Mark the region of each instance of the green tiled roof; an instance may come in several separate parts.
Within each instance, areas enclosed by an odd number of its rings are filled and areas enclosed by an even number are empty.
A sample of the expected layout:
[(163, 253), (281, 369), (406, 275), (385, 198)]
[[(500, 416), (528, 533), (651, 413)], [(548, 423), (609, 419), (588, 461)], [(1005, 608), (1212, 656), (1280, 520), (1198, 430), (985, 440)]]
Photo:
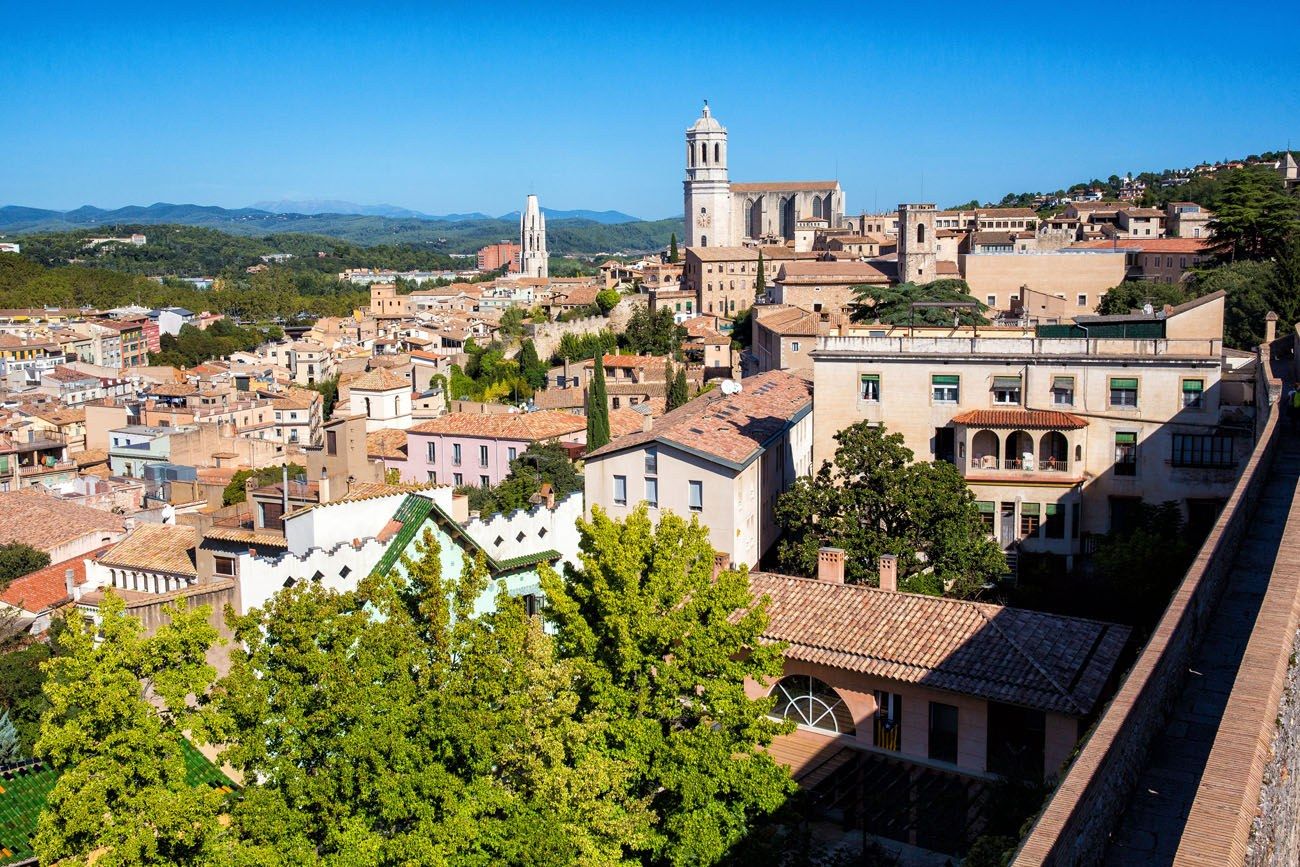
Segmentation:
[(371, 574), (377, 576), (385, 574), (398, 563), (402, 554), (420, 531), (425, 519), (431, 516), (440, 523), (449, 534), (459, 539), (470, 552), (484, 552), (489, 571), (494, 575), (528, 566), (559, 559), (560, 553), (554, 550), (548, 550), (499, 561), (487, 554), (477, 542), (464, 531), (463, 527), (439, 508), (431, 499), (415, 494), (409, 494), (392, 518), (401, 523), (402, 527), (392, 539)]
[[(39, 816), (59, 777), (59, 771), (43, 763), (38, 762), (5, 771), (0, 777), (0, 865), (14, 865), (34, 862), (36, 856), (31, 846)], [(188, 741), (184, 739), (182, 746), (187, 782), (193, 786), (207, 785), (219, 788), (234, 789), (234, 783)]]

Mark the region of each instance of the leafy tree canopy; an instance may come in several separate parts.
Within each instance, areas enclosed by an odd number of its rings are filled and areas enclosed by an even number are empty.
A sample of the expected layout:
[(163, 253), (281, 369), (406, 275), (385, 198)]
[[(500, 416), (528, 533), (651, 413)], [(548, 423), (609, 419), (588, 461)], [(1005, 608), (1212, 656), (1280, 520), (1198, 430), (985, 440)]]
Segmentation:
[(499, 513), (507, 513), (528, 507), (532, 496), (539, 493), (543, 484), (550, 484), (557, 501), (583, 489), (584, 481), (562, 446), (555, 442), (530, 444), (526, 450), (510, 463), (510, 473), (499, 485), (487, 487), (467, 486), (462, 489), (469, 497), (469, 509), (480, 512), (483, 517)]
[[(921, 285), (906, 283), (890, 286), (863, 285), (854, 287), (855, 299), (852, 305), (852, 320), (862, 322), (878, 322), (895, 325), (909, 324), (943, 326), (952, 325), (956, 322), (961, 325), (984, 325), (990, 321), (982, 314), (988, 308), (969, 294), (969, 286), (961, 279), (943, 279)], [(970, 308), (911, 308), (912, 304), (922, 302), (961, 302), (975, 305)]]
[[(254, 469), (243, 469), (236, 471), (223, 491), (223, 505), (231, 505), (246, 501), (246, 483), (249, 478), (255, 479), (256, 487), (275, 484), (283, 480), (283, 469), (281, 464)], [(304, 467), (295, 463), (287, 464), (289, 478), (305, 476), (306, 472)]]
[(818, 549), (825, 546), (842, 548), (846, 554), (846, 578), (852, 583), (877, 584), (879, 556), (886, 553), (898, 556), (899, 589), (969, 598), (1007, 572), (1005, 558), (983, 526), (970, 489), (951, 462), (915, 462), (913, 453), (903, 445), (902, 435), (862, 421), (836, 434), (838, 445), (833, 462), (825, 461), (816, 474), (798, 479), (793, 487), (778, 498), (774, 514), (785, 532), (777, 551), (782, 568), (796, 574), (815, 575)]
[(686, 337), (685, 329), (674, 321), (673, 311), (667, 307), (660, 307), (652, 314), (645, 305), (637, 305), (633, 309), (623, 336), (624, 345), (634, 354), (643, 354), (648, 353), (652, 355), (680, 357), (682, 344)]
[(25, 543), (15, 542), (0, 545), (0, 589), (4, 588), (12, 580), (48, 566), (51, 562), (48, 554)]
[(1264, 168), (1251, 167), (1230, 172), (1223, 180), (1213, 207), (1214, 216), (1209, 225), (1216, 255), (1227, 261), (1270, 259), (1284, 254), (1300, 230), (1300, 200), (1285, 191), (1281, 180), (1275, 172)]

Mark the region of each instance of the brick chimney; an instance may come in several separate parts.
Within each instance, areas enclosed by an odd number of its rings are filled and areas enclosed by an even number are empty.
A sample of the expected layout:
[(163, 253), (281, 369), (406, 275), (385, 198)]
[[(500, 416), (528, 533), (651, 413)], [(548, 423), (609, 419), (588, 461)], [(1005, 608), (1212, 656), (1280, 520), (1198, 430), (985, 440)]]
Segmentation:
[(1264, 342), (1270, 344), (1274, 342), (1276, 338), (1277, 324), (1279, 317), (1277, 313), (1273, 311), (1269, 311), (1266, 315), (1265, 320), (1265, 335)]
[(730, 557), (727, 553), (714, 551), (714, 559), (713, 574), (715, 578), (720, 572), (725, 571), (730, 567)]
[(887, 591), (897, 591), (897, 555), (885, 554), (880, 556), (878, 561), (879, 571), (879, 588)]
[(845, 580), (845, 553), (843, 549), (831, 547), (821, 547), (818, 554), (817, 580), (839, 584), (843, 584)]

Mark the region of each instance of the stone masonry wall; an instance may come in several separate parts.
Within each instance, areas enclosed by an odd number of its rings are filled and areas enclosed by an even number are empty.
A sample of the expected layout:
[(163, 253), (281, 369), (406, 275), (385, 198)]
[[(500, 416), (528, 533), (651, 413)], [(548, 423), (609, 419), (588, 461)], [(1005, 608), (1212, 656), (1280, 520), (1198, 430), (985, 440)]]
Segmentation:
[[(1271, 760), (1265, 768), (1259, 803), (1259, 811), (1253, 823), (1247, 853), (1246, 867), (1288, 867), (1300, 863), (1300, 667), (1296, 663), (1298, 653), (1293, 649), (1285, 687), (1278, 713)], [(1300, 648), (1300, 630), (1293, 638), (1293, 647)]]
[(552, 322), (533, 325), (529, 327), (529, 335), (534, 342), (538, 355), (544, 361), (552, 356), (558, 347), (562, 336), (567, 333), (578, 335), (595, 334), (606, 328), (617, 333), (625, 329), (635, 305), (646, 303), (642, 300), (626, 296), (610, 312), (608, 317), (596, 316), (577, 319), (566, 322)]

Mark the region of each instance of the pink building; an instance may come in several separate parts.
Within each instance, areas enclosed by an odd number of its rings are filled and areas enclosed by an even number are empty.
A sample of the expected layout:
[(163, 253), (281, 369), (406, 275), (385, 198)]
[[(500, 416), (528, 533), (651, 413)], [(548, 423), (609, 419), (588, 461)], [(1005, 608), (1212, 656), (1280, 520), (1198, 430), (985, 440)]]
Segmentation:
[(460, 485), (496, 485), (509, 475), (511, 462), (532, 443), (555, 440), (564, 443), (585, 444), (586, 417), (560, 411), (542, 411), (531, 413), (452, 413), (407, 429), (407, 458), (401, 475), (405, 481)]

